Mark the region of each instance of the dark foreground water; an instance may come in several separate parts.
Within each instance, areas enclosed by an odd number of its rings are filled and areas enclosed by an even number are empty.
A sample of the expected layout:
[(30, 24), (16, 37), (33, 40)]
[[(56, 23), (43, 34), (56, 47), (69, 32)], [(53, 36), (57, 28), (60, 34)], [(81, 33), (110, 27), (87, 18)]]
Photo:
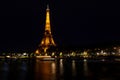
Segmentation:
[(1, 60), (0, 63), (0, 80), (120, 80), (120, 62), (110, 62), (94, 61), (90, 61), (72, 60), (62, 60), (62, 59), (58, 61), (41, 61), (37, 60), (33, 61), (34, 60), (21, 60), (7, 61)]

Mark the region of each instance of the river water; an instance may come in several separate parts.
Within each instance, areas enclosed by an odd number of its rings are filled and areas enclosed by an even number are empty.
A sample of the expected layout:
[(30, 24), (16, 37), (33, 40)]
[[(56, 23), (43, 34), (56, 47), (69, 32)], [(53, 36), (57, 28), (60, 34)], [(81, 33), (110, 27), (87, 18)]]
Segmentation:
[(62, 59), (58, 61), (49, 61), (31, 60), (17, 60), (9, 61), (1, 60), (0, 63), (0, 80), (120, 80), (120, 62), (102, 61), (96, 61), (78, 60), (66, 60)]

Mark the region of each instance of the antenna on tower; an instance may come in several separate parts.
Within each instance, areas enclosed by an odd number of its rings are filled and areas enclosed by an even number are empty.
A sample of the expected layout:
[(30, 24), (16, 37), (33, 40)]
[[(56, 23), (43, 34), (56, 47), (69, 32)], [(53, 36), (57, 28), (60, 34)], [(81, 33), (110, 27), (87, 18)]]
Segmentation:
[(49, 9), (49, 4), (47, 4), (47, 9)]

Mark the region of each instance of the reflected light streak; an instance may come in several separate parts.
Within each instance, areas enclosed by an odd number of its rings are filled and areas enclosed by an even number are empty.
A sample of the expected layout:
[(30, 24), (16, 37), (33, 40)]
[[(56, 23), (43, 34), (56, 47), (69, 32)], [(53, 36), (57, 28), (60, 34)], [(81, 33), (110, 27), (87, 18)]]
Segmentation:
[(52, 74), (55, 74), (56, 72), (56, 66), (54, 61), (51, 65), (52, 69)]
[(52, 76), (51, 79), (52, 80), (56, 80), (56, 66), (55, 62), (52, 62), (51, 65), (52, 70), (51, 68), (52, 71), (50, 72), (52, 73), (51, 76)]
[(72, 75), (75, 76), (76, 74), (76, 69), (75, 60), (72, 60)]
[(63, 59), (60, 59), (60, 75), (63, 75), (63, 70), (64, 72), (63, 67)]
[(84, 59), (84, 63), (83, 66), (84, 70), (84, 74), (86, 77), (89, 73), (88, 72), (88, 68), (87, 61), (88, 60)]
[(36, 73), (35, 76), (35, 80), (42, 80), (40, 79), (45, 80), (56, 80), (56, 66), (55, 62), (51, 61), (42, 61), (38, 60), (36, 61), (36, 65), (35, 70), (36, 68), (35, 73)]
[(36, 68), (35, 73), (36, 73), (35, 76), (36, 80), (39, 79), (43, 78), (41, 79), (45, 80), (49, 80), (50, 77), (48, 75), (50, 74), (51, 66), (50, 67), (51, 63), (52, 62), (45, 61), (41, 61), (37, 60), (35, 70)]
[(3, 69), (2, 73), (3, 72), (0, 76), (3, 77), (3, 80), (8, 80), (9, 71), (9, 67), (8, 63), (4, 62), (3, 66), (2, 67), (2, 71)]

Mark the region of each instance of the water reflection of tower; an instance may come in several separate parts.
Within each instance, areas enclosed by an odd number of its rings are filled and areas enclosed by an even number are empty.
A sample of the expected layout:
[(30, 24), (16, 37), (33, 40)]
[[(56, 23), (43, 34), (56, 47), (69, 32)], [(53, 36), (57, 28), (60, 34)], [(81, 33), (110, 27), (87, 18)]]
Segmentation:
[(53, 46), (57, 46), (56, 45), (53, 39), (51, 32), (50, 19), (50, 12), (49, 5), (47, 5), (46, 13), (46, 17), (45, 30), (44, 35), (38, 49), (37, 48), (36, 53), (40, 54), (40, 52), (42, 52), (46, 53), (47, 49), (48, 49)]

